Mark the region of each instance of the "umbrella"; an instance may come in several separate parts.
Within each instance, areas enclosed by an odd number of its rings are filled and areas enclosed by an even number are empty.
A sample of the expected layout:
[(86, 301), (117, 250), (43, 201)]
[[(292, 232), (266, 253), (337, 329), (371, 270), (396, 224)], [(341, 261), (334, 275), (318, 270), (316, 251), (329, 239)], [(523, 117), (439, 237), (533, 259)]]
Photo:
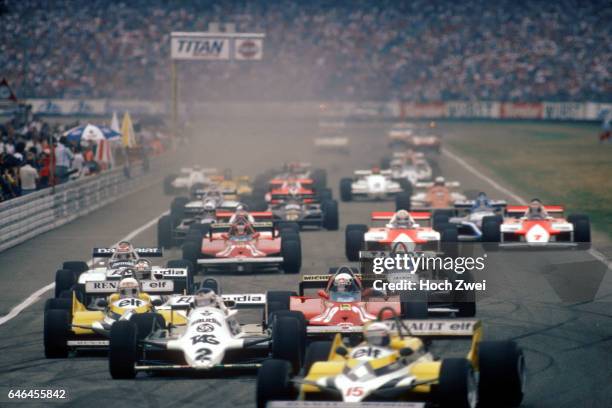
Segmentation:
[(63, 136), (66, 136), (69, 141), (95, 141), (119, 138), (121, 135), (120, 133), (115, 131), (108, 127), (104, 126), (96, 126), (91, 124), (87, 124), (73, 128), (65, 132)]

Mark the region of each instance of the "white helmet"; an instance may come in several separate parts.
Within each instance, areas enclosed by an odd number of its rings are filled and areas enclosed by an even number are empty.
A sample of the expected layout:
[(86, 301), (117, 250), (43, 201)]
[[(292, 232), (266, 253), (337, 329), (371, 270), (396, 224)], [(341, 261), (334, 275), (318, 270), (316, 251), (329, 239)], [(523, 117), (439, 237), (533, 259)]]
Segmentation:
[(350, 274), (346, 273), (339, 273), (334, 277), (334, 281), (333, 283), (334, 287), (337, 292), (347, 292), (350, 287), (352, 286), (353, 280), (352, 276)]
[(367, 342), (372, 345), (382, 347), (390, 345), (390, 335), (388, 327), (384, 323), (380, 322), (373, 322), (365, 327), (364, 333), (364, 337)]
[(140, 289), (138, 281), (134, 278), (124, 278), (119, 282), (118, 289), (119, 294), (121, 298), (133, 297), (137, 297), (140, 293)]
[(445, 178), (440, 176), (439, 176), (435, 178), (434, 183), (435, 186), (444, 186), (445, 184)]
[(394, 222), (399, 225), (410, 225), (414, 224), (414, 221), (412, 217), (408, 211), (402, 209), (396, 212)]
[(218, 306), (219, 302), (217, 296), (213, 290), (208, 288), (203, 289), (199, 290), (195, 293), (194, 298), (194, 305), (197, 307), (214, 306)]

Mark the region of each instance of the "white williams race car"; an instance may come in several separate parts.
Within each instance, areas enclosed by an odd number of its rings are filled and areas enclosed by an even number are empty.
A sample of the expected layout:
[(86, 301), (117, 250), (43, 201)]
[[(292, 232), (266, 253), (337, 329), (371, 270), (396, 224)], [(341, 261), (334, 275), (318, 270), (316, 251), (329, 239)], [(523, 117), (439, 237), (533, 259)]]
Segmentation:
[(164, 180), (164, 190), (165, 194), (170, 195), (183, 191), (190, 191), (193, 186), (200, 185), (208, 186), (209, 185), (214, 184), (210, 177), (210, 176), (218, 173), (217, 168), (202, 168), (199, 166), (195, 166), (188, 168), (181, 168), (179, 175), (173, 174), (167, 176)]
[(123, 278), (132, 276), (140, 280), (173, 280), (173, 292), (179, 294), (188, 291), (192, 283), (192, 273), (193, 267), (188, 261), (178, 260), (169, 260), (166, 267), (154, 266), (148, 257), (162, 257), (162, 250), (158, 248), (135, 248), (128, 242), (121, 242), (113, 248), (94, 248), (92, 256), (91, 267), (84, 261), (68, 261), (63, 263), (62, 269), (57, 270), (55, 282), (55, 297), (71, 297), (73, 290), (80, 302), (87, 306), (99, 296), (86, 292), (86, 284), (93, 282), (117, 282)]
[(258, 369), (262, 361), (270, 357), (283, 359), (292, 364), (295, 373), (299, 369), (305, 349), (305, 336), (295, 335), (305, 333), (304, 320), (290, 314), (277, 315), (266, 330), (259, 324), (240, 324), (237, 319), (238, 308), (265, 307), (266, 297), (262, 294), (230, 295), (217, 296), (210, 286), (219, 288), (216, 281), (209, 279), (203, 283), (204, 288), (199, 290), (192, 296), (174, 296), (158, 310), (171, 310), (171, 323), (167, 326), (157, 313), (151, 313), (151, 323), (146, 329), (129, 321), (116, 321), (111, 330), (109, 357), (110, 373), (114, 379), (134, 378), (139, 371), (182, 370), (204, 371), (218, 369)]
[[(354, 172), (354, 178), (342, 178), (340, 184), (341, 199), (346, 202), (356, 199), (383, 200), (392, 199), (397, 195), (410, 190), (410, 183), (406, 180), (393, 180), (392, 175), (390, 170), (380, 170), (378, 167), (371, 170), (358, 170)], [(408, 193), (408, 200), (410, 195)]]

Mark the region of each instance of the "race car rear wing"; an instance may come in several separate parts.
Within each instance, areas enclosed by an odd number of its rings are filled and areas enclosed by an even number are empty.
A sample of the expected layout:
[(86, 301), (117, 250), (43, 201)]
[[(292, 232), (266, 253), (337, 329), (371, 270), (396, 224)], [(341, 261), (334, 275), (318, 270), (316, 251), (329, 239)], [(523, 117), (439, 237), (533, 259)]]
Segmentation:
[[(161, 248), (153, 247), (139, 247), (134, 249), (138, 256), (147, 257), (163, 257), (163, 252)], [(93, 249), (92, 258), (102, 258), (111, 257), (115, 252), (115, 248), (110, 248), (98, 247)]]
[[(511, 216), (523, 215), (530, 207), (526, 205), (513, 205), (511, 206), (507, 206), (506, 209), (507, 214)], [(542, 207), (547, 213), (551, 213), (562, 214), (564, 211), (564, 207), (559, 205), (546, 205)]]
[[(433, 339), (463, 338), (468, 339), (481, 335), (481, 322), (476, 319), (423, 319), (419, 320), (401, 320), (402, 327), (402, 334)], [(337, 325), (339, 326), (309, 326), (306, 333), (313, 334), (354, 333), (361, 333), (363, 330), (363, 326)], [(399, 334), (397, 321), (393, 320), (385, 320), (384, 322), (387, 326), (392, 334)]]
[[(255, 222), (251, 224), (254, 230), (259, 231), (275, 231), (274, 223), (270, 221), (263, 222)], [(210, 225), (212, 226), (209, 231), (210, 235), (216, 232), (220, 232), (229, 231), (232, 226), (232, 223), (215, 223)]]
[[(414, 185), (415, 188), (423, 188), (423, 189), (432, 187), (434, 186), (434, 182), (416, 182)], [(444, 186), (450, 188), (456, 188), (460, 187), (460, 182), (456, 181), (448, 181), (444, 183)]]
[[(195, 189), (192, 193), (192, 195), (196, 198), (201, 198), (205, 196), (211, 190), (203, 189)], [(237, 190), (235, 188), (233, 189), (222, 189), (218, 191), (220, 191), (222, 195), (233, 195), (237, 194)]]
[(216, 168), (205, 168), (197, 169), (186, 167), (182, 167), (180, 170), (181, 173), (191, 173), (192, 171), (196, 171), (201, 173), (204, 174), (214, 174), (218, 173), (218, 169)]
[(371, 401), (353, 402), (331, 401), (310, 401), (289, 400), (285, 401), (271, 401), (267, 403), (266, 408), (426, 408), (426, 402), (390, 401)]
[[(221, 296), (227, 307), (232, 307), (238, 309), (255, 309), (264, 308), (266, 304), (266, 294), (223, 294)], [(183, 295), (181, 296), (173, 296), (161, 307), (167, 307), (175, 309), (190, 308), (194, 301), (194, 295)]]
[[(470, 210), (475, 204), (477, 200), (463, 200), (459, 201), (455, 201), (453, 205), (455, 209), (460, 210)], [(500, 211), (504, 210), (507, 206), (507, 202), (504, 200), (489, 200), (489, 205), (496, 211)]]
[(269, 185), (272, 186), (281, 186), (289, 181), (293, 182), (298, 183), (303, 186), (313, 184), (314, 182), (312, 179), (308, 178), (300, 178), (292, 179), (294, 178), (290, 178), (288, 179), (273, 179), (269, 181)]
[[(259, 212), (249, 212), (249, 216), (250, 215), (256, 220), (269, 220), (273, 219), (273, 213), (268, 211), (261, 211)], [(236, 212), (219, 210), (215, 212), (218, 220), (225, 220), (225, 219), (229, 220)]]
[[(120, 280), (113, 280), (111, 281), (89, 281), (85, 283), (85, 293), (89, 294), (108, 295), (118, 292), (117, 291)], [(173, 293), (174, 289), (174, 280), (141, 280), (140, 283), (142, 292), (149, 294), (166, 293)]]
[[(371, 219), (374, 221), (387, 221), (391, 220), (395, 213), (396, 212), (371, 212)], [(414, 220), (427, 220), (431, 219), (431, 213), (423, 211), (424, 212), (410, 212), (410, 214)]]

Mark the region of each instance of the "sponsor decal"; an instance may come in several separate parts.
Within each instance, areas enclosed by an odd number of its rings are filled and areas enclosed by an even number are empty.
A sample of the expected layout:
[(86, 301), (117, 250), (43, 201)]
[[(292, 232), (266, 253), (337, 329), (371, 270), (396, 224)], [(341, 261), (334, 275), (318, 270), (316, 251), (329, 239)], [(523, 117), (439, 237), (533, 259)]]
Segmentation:
[(215, 335), (203, 334), (202, 335), (198, 335), (194, 336), (191, 337), (192, 343), (194, 345), (202, 343), (205, 344), (219, 345), (219, 340), (217, 339)]

